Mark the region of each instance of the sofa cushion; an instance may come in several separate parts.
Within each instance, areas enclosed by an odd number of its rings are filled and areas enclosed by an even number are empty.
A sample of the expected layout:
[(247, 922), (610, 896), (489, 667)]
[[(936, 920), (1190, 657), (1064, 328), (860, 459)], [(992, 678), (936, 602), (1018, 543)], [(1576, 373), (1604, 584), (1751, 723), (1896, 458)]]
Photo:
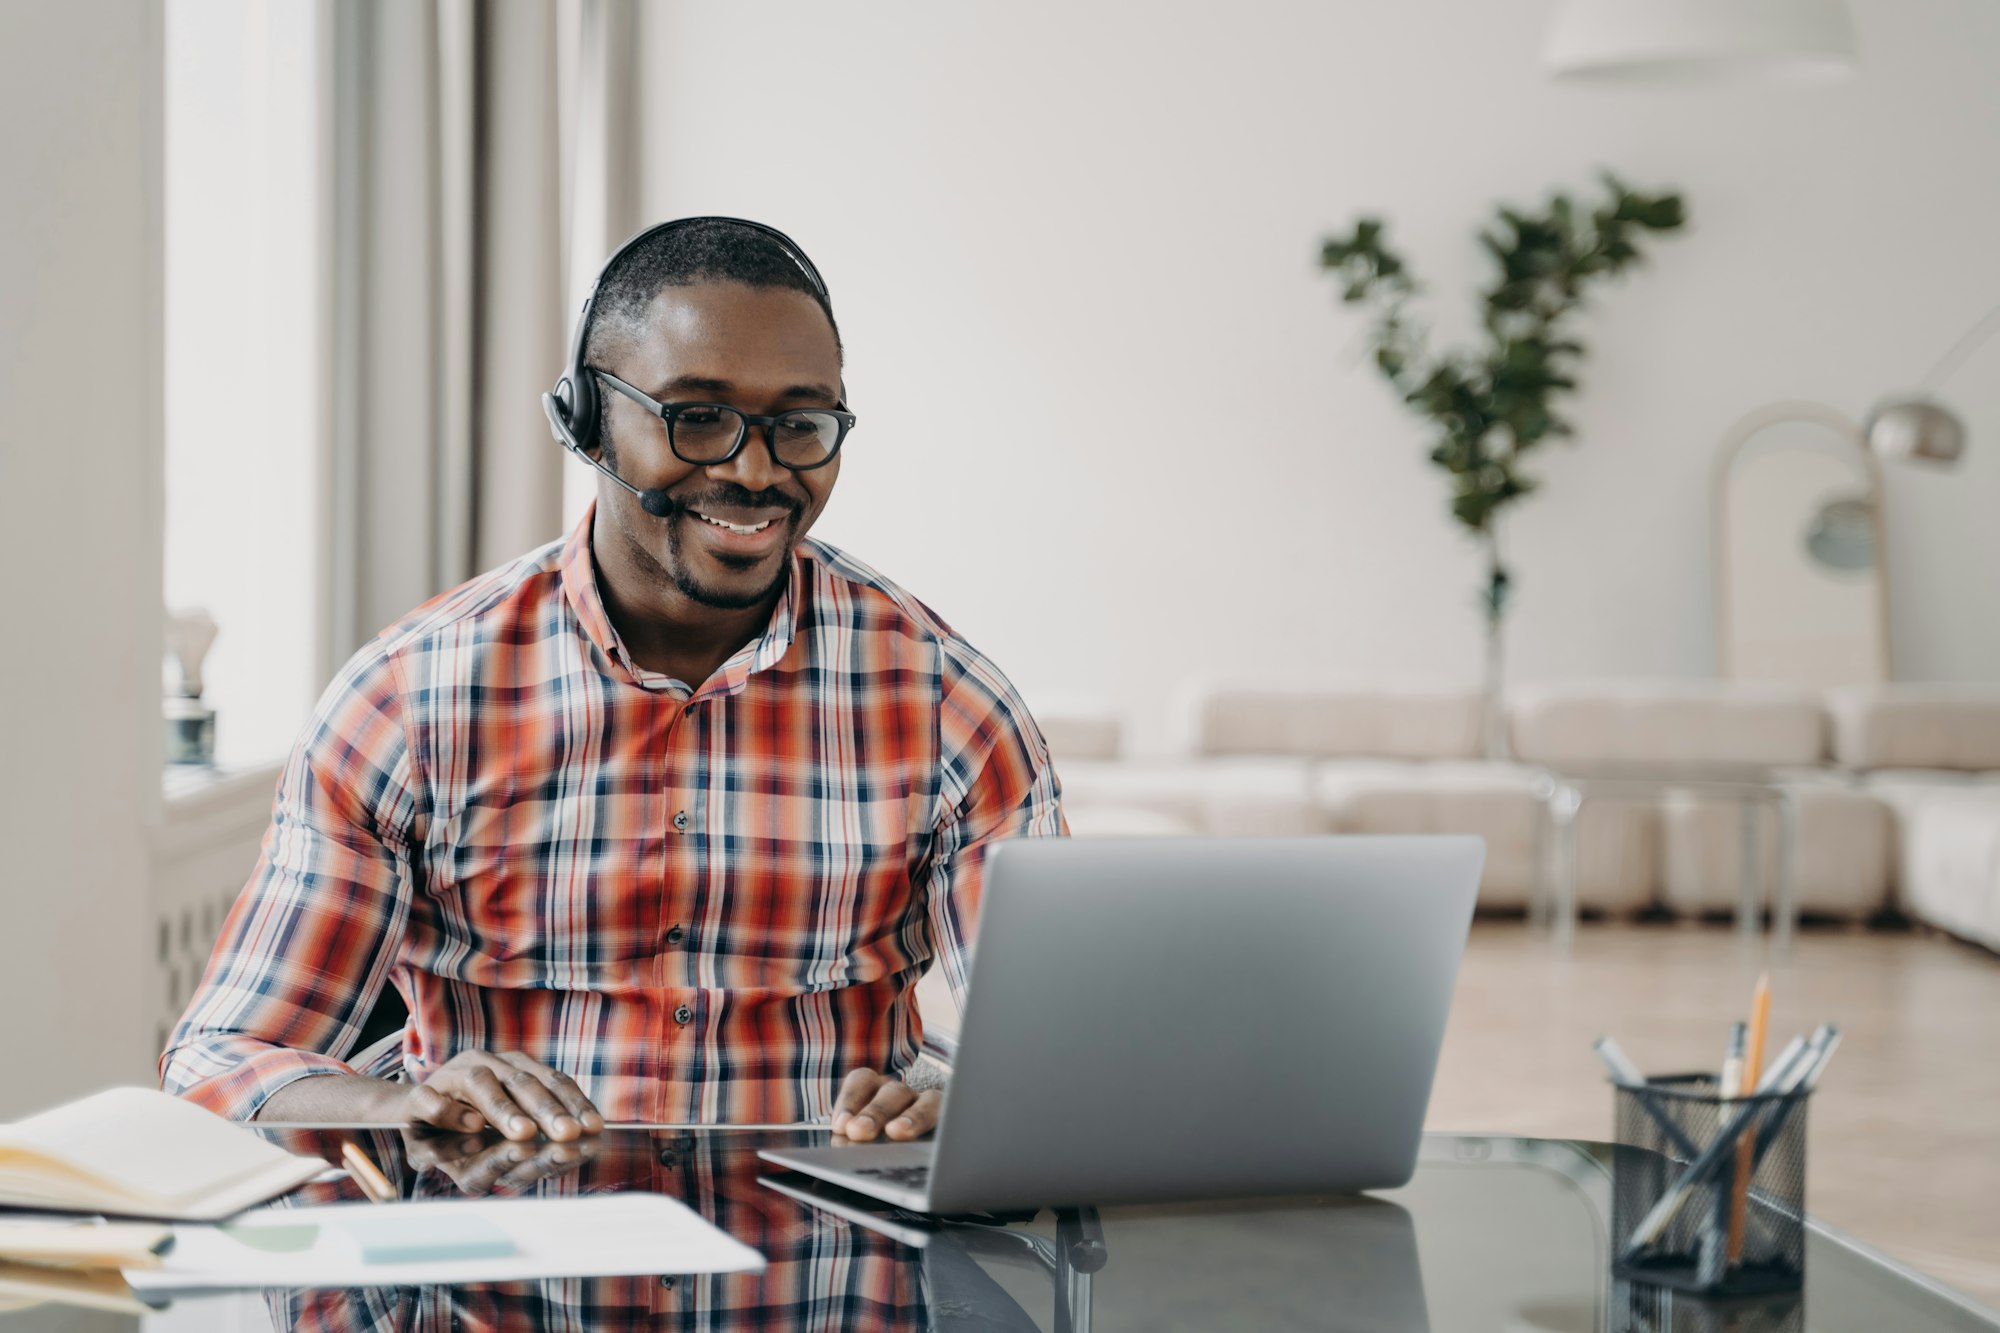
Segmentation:
[(1151, 811), (1202, 833), (1218, 836), (1283, 835), (1325, 832), (1325, 821), (1312, 797), (1309, 762), (1301, 759), (1239, 757), (1198, 760), (1067, 761), (1056, 764), (1066, 811), (1074, 826), (1079, 819), (1090, 821), (1090, 810), (1105, 807)]
[[(1479, 761), (1416, 763), (1341, 761), (1320, 764), (1314, 780), (1315, 793), (1333, 831), (1376, 834), (1460, 833), (1481, 836), (1488, 846), (1479, 904), (1488, 908), (1515, 908), (1529, 904), (1540, 876), (1542, 805), (1535, 793), (1536, 772), (1523, 766)], [(1580, 906), (1624, 912), (1653, 900), (1654, 832), (1651, 809), (1615, 801), (1591, 801), (1580, 813), (1577, 830)]]
[(1831, 721), (1833, 758), (1837, 763), (1856, 769), (2000, 770), (2000, 688), (1956, 685), (1896, 684), (1828, 690), (1826, 701)]
[(1074, 708), (1037, 709), (1032, 714), (1055, 760), (1106, 760), (1118, 758), (1122, 748), (1122, 725), (1116, 714)]
[(1297, 755), (1333, 758), (1441, 759), (1474, 758), (1481, 754), (1482, 699), (1477, 691), (1435, 689), (1338, 690), (1245, 686), (1203, 688), (1194, 699), (1193, 744), (1196, 753), (1215, 755)]
[[(1787, 783), (1797, 811), (1794, 862), (1799, 910), (1853, 917), (1866, 915), (1886, 905), (1891, 895), (1895, 841), (1891, 808), (1876, 795), (1835, 782)], [(1673, 792), (1662, 800), (1662, 899), (1669, 907), (1692, 912), (1734, 910), (1739, 898), (1743, 849), (1743, 807), (1737, 803), (1704, 799), (1695, 793)], [(1776, 909), (1774, 879), (1777, 858), (1777, 814), (1769, 805), (1752, 807), (1759, 858), (1757, 872), (1765, 906)]]
[(1906, 788), (1897, 793), (1900, 818), (1898, 879), (1903, 906), (1925, 923), (2000, 951), (2000, 790), (1989, 786), (1964, 785), (1951, 787), (1937, 786), (1925, 791)]
[(1819, 764), (1825, 751), (1822, 703), (1814, 692), (1796, 687), (1733, 682), (1683, 681), (1618, 681), (1548, 684), (1522, 687), (1510, 695), (1510, 730), (1516, 758), (1531, 763), (1592, 768), (1704, 766), (1796, 766)]
[(1072, 837), (1144, 837), (1189, 836), (1201, 831), (1195, 822), (1177, 817), (1164, 811), (1145, 807), (1108, 804), (1088, 804), (1074, 805), (1065, 801), (1065, 815)]

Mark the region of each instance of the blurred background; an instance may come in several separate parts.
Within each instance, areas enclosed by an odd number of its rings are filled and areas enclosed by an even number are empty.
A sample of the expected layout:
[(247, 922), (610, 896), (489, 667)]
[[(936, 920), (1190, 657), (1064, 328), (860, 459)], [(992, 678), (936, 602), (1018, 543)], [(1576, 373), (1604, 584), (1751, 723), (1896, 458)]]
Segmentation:
[[(1876, 966), (1886, 995), (1948, 977), (1895, 1031), (1972, 1008), (1951, 1040), (2000, 1053), (2000, 960), (1924, 932), (2000, 944), (2000, 340), (1978, 341), (2000, 296), (2000, 7), (1988, 0), (1828, 0), (1748, 53), (1816, 68), (1740, 68), (1727, 31), (1619, 25), (1558, 0), (878, 4), (568, 0), (76, 0), (0, 8), (0, 376), (5, 376), (3, 549), (16, 588), (6, 647), (4, 1003), (8, 1114), (148, 1072), (262, 836), (276, 767), (334, 667), (377, 630), (431, 594), (563, 533), (594, 490), (551, 441), (536, 400), (561, 371), (575, 313), (605, 255), (644, 223), (702, 212), (754, 217), (790, 232), (826, 274), (845, 337), (855, 430), (821, 535), (903, 583), (994, 658), (1045, 718), (1082, 831), (1477, 830), (1512, 858), (1487, 907), (1558, 915), (1538, 774), (1637, 769), (1660, 793), (1581, 820), (1580, 906), (1612, 922), (1728, 914), (1752, 828), (1677, 801), (1662, 772), (1728, 773), (1791, 792), (1795, 868), (1825, 980)], [(1452, 422), (1412, 408), (1377, 370), (1371, 305), (1345, 302), (1323, 247), (1370, 217), (1421, 284), (1407, 311), (1435, 350), (1485, 356), (1502, 206), (1542, 219), (1563, 191), (1587, 219), (1610, 171), (1637, 193), (1680, 197), (1687, 226), (1634, 238), (1644, 262), (1593, 281), (1564, 329), (1585, 348), (1556, 407), (1574, 430), (1519, 457), (1535, 486), (1479, 533), (1452, 516), (1453, 489), (1485, 483), (1430, 459)], [(1514, 925), (1483, 985), (1585, 1006), (1614, 983)], [(1495, 539), (1509, 575), (1505, 608), (1482, 607)], [(1889, 413), (1921, 389), (1951, 416)], [(1839, 930), (1897, 952), (1856, 963)], [(1731, 937), (1713, 930), (1684, 946), (1698, 965)], [(1606, 934), (1599, 958), (1658, 952)]]

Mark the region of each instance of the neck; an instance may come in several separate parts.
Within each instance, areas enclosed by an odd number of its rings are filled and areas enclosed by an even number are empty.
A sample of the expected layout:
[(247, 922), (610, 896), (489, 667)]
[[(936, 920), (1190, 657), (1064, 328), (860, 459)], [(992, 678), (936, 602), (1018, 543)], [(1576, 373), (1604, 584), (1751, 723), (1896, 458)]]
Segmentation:
[(593, 522), (592, 551), (600, 596), (607, 615), (634, 663), (645, 670), (665, 673), (696, 689), (721, 665), (765, 629), (784, 585), (756, 605), (742, 609), (712, 607), (688, 597), (650, 556), (617, 531), (600, 504)]

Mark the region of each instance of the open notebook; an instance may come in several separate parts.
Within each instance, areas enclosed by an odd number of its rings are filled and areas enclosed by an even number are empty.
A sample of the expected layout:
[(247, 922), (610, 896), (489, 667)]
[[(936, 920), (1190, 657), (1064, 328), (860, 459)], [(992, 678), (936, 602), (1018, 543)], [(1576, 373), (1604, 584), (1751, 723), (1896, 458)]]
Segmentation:
[(223, 1219), (283, 1193), (327, 1170), (326, 1162), (289, 1153), (253, 1133), (202, 1108), (152, 1089), (114, 1088), (0, 1128), (0, 1206), (195, 1221)]

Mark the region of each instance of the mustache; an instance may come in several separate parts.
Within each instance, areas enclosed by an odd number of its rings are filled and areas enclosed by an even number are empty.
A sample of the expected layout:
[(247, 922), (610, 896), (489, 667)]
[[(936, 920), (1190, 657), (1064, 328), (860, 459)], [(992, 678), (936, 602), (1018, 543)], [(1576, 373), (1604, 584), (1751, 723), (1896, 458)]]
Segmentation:
[(744, 508), (780, 508), (795, 516), (803, 510), (805, 503), (796, 497), (774, 488), (755, 491), (730, 483), (720, 483), (695, 494), (670, 497), (675, 515), (694, 509), (719, 506), (732, 506)]

